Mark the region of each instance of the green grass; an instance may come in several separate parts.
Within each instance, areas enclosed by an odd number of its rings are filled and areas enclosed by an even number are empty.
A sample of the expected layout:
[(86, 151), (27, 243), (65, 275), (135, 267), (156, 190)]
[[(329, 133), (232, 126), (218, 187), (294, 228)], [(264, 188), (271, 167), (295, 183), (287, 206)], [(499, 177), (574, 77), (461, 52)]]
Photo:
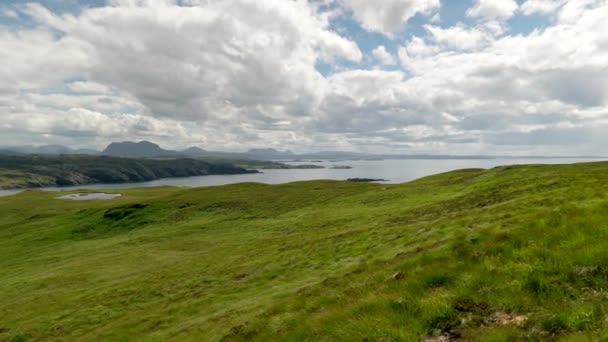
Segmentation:
[(417, 341), (433, 335), (476, 341), (502, 341), (539, 340), (592, 341), (608, 337), (608, 162), (557, 166), (515, 166), (484, 170), (461, 170), (399, 185), (387, 185), (326, 181), (304, 182), (281, 185), (242, 184), (198, 189), (162, 188), (125, 190), (122, 197), (108, 201), (65, 201), (53, 199), (58, 194), (32, 191), (0, 199), (0, 340), (233, 341), (257, 340), (312, 341)]
[(25, 184), (30, 184), (34, 185), (41, 184), (50, 184), (55, 180), (51, 177), (42, 175), (28, 173), (22, 170), (0, 169), (0, 189), (9, 189), (21, 187)]

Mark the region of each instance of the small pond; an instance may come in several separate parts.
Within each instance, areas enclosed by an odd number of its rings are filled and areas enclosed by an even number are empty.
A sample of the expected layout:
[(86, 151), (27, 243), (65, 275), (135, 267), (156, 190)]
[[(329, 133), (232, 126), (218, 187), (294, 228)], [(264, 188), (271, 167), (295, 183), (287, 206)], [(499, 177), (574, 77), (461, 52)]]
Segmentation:
[(57, 199), (68, 200), (108, 200), (116, 198), (122, 196), (119, 194), (97, 193), (78, 193), (74, 194), (71, 194), (58, 197), (55, 198)]

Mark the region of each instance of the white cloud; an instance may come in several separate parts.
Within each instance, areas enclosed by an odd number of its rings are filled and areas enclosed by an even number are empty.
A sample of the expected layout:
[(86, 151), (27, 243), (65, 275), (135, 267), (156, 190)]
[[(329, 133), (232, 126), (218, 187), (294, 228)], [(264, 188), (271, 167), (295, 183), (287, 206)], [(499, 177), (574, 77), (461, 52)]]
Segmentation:
[(97, 112), (81, 108), (74, 108), (69, 110), (42, 110), (35, 113), (24, 113), (16, 112), (3, 115), (3, 126), (0, 131), (75, 137), (80, 138), (84, 137), (96, 139), (103, 138), (108, 139), (119, 139), (125, 136), (140, 137), (161, 137), (176, 139), (182, 138), (187, 134), (179, 122), (168, 120), (161, 120), (136, 114), (122, 114), (110, 116)]
[(52, 86), (66, 78), (77, 77), (81, 71), (89, 65), (89, 57), (81, 44), (71, 39), (56, 40), (52, 32), (40, 29), (35, 29), (16, 31), (0, 27), (0, 78), (0, 92), (4, 89), (16, 90)]
[(352, 11), (354, 17), (365, 29), (369, 31), (382, 33), (388, 36), (392, 36), (397, 33), (403, 31), (408, 20), (417, 14), (430, 15), (437, 11), (441, 5), (439, 0), (384, 0), (380, 1), (360, 0), (339, 0), (345, 6)]
[(578, 20), (587, 11), (595, 7), (599, 6), (603, 6), (607, 5), (606, 0), (569, 0), (562, 6), (558, 16), (560, 22), (564, 23), (568, 22), (572, 23)]
[(546, 15), (555, 13), (557, 10), (567, 2), (567, 0), (526, 0), (521, 7), (522, 12), (526, 15), (530, 15), (537, 14)]
[(84, 94), (107, 94), (111, 92), (111, 89), (105, 85), (98, 83), (86, 81), (79, 81), (73, 82), (68, 84), (68, 87), (72, 92)]
[(444, 29), (440, 27), (428, 25), (424, 28), (430, 33), (433, 40), (441, 46), (454, 49), (467, 50), (478, 48), (493, 41), (493, 35), (488, 31), (477, 28), (472, 28), (461, 24)]
[(466, 11), (467, 15), (471, 17), (483, 17), (487, 19), (494, 20), (504, 20), (508, 19), (514, 15), (517, 10), (519, 6), (515, 0), (475, 0), (475, 5)]
[[(192, 7), (177, 6), (171, 1), (113, 1), (113, 7), (85, 9), (78, 15), (57, 16), (38, 4), (26, 4), (20, 9), (41, 24), (37, 29), (28, 31), (0, 30), (0, 59), (0, 91), (13, 92), (26, 89), (31, 93), (53, 87), (63, 88), (63, 80), (87, 77), (87, 81), (68, 84), (69, 90), (83, 94), (105, 94), (112, 88), (124, 97), (133, 97), (140, 103), (138, 110), (154, 116), (196, 122), (219, 123), (247, 121), (262, 129), (290, 115), (301, 116), (310, 112), (322, 94), (324, 79), (314, 66), (319, 62), (333, 63), (336, 59), (361, 60), (362, 54), (355, 43), (330, 30), (327, 16), (316, 12), (306, 1), (255, 0), (241, 0), (237, 2), (207, 1)], [(101, 103), (86, 101), (82, 95), (75, 105), (95, 109), (120, 101), (116, 98), (104, 98)]]
[[(326, 0), (324, 4), (282, 0), (190, 1), (191, 7), (177, 6), (175, 1), (114, 0), (111, 7), (85, 9), (77, 14), (57, 15), (36, 4), (14, 7), (22, 15), (32, 16), (39, 23), (15, 27), (0, 26), (0, 144), (22, 140), (102, 145), (112, 140), (150, 139), (168, 146), (198, 144), (207, 148), (240, 149), (254, 145), (284, 148), (403, 149), (427, 152), (450, 152), (450, 148), (488, 153), (537, 151), (535, 146), (551, 145), (557, 151), (600, 151), (597, 138), (608, 123), (608, 60), (608, 6), (605, 0), (572, 0), (553, 11), (555, 18), (547, 28), (527, 34), (508, 35), (506, 19), (516, 10), (487, 7), (489, 1), (477, 1), (474, 15), (484, 17), (471, 26), (460, 24), (450, 27), (428, 24), (423, 35), (399, 41), (397, 62), (387, 39), (379, 39), (372, 54), (379, 62), (368, 70), (357, 70), (362, 54), (351, 33), (336, 25), (336, 1)], [(440, 2), (390, 1), (380, 3), (351, 1), (347, 6), (365, 29), (395, 37), (415, 13), (436, 14)], [(404, 70), (383, 71), (378, 64), (400, 63)], [(328, 76), (317, 71), (318, 64), (330, 64)], [(583, 133), (584, 137), (569, 145), (566, 139)], [(524, 4), (521, 11), (550, 11), (540, 9)]]
[(5, 9), (1, 11), (1, 15), (8, 18), (18, 18), (18, 16), (17, 12), (12, 9), (8, 8)]
[(440, 51), (439, 47), (435, 46), (429, 46), (424, 39), (419, 37), (415, 36), (407, 43), (402, 52), (406, 52), (409, 56), (420, 57), (427, 57), (435, 54)]
[[(487, 144), (511, 145), (517, 135), (501, 134), (492, 132), (512, 132), (526, 127), (549, 141), (549, 134), (555, 134), (565, 144), (568, 140), (564, 139), (565, 135), (581, 132), (580, 126), (590, 130), (608, 115), (608, 84), (605, 80), (608, 75), (608, 45), (600, 32), (605, 32), (608, 24), (603, 18), (608, 17), (608, 7), (604, 6), (583, 12), (578, 21), (560, 24), (530, 35), (488, 39), (485, 44), (477, 46), (472, 45), (470, 51), (459, 53), (449, 50), (438, 50), (435, 45), (430, 45), (420, 38), (414, 38), (400, 50), (399, 55), (403, 65), (416, 76), (403, 82), (402, 88), (421, 90), (430, 95), (429, 99), (419, 96), (423, 104), (418, 104), (419, 108), (424, 108), (424, 103), (431, 104), (431, 109), (427, 115), (442, 111), (459, 118), (458, 122), (444, 123), (472, 133), (477, 131), (481, 136), (492, 135), (492, 139), (482, 140)], [(446, 35), (442, 38), (433, 36), (439, 42), (446, 40), (448, 45), (460, 40)], [(526, 138), (529, 145), (543, 145), (543, 139)], [(563, 129), (564, 124), (576, 125), (577, 129)], [(558, 132), (552, 127), (562, 127)], [(588, 139), (585, 144), (593, 144)], [(551, 143), (559, 141), (556, 137)]]
[(390, 65), (394, 65), (396, 62), (394, 57), (391, 53), (387, 51), (385, 46), (377, 46), (372, 52), (373, 56), (383, 65), (390, 66)]

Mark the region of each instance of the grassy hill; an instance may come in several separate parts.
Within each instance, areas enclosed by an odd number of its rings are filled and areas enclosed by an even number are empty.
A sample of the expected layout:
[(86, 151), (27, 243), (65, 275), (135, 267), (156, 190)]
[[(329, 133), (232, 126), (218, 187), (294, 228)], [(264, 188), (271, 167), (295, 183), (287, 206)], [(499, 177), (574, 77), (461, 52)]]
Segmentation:
[(213, 162), (184, 158), (166, 160), (137, 158), (125, 158), (102, 156), (76, 155), (45, 156), (39, 155), (0, 155), (0, 189), (32, 187), (77, 185), (97, 183), (117, 183), (149, 181), (161, 178), (229, 174), (257, 173), (227, 162)]
[(55, 200), (56, 193), (29, 191), (0, 200), (0, 340), (237, 341), (253, 340), (316, 341), (446, 341), (453, 339), (486, 341), (551, 340), (582, 341), (608, 339), (608, 162), (557, 166), (516, 166), (452, 172), (400, 185), (387, 185), (324, 181), (278, 185), (244, 184), (195, 189), (162, 188), (121, 190), (123, 196), (115, 200), (84, 202)]

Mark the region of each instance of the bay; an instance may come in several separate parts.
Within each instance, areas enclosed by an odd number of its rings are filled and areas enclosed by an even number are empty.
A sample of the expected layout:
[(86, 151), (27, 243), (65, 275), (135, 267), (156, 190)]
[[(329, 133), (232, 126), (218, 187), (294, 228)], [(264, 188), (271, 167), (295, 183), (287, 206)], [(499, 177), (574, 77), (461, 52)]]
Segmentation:
[[(201, 176), (197, 177), (159, 179), (150, 182), (111, 184), (98, 184), (63, 187), (48, 187), (39, 189), (46, 191), (70, 191), (78, 189), (90, 189), (94, 190), (111, 189), (122, 189), (140, 187), (179, 186), (180, 187), (197, 187), (214, 186), (247, 182), (253, 182), (269, 184), (280, 184), (298, 181), (321, 180), (346, 180), (350, 178), (361, 178), (384, 179), (391, 184), (407, 182), (430, 175), (466, 168), (482, 168), (487, 169), (503, 165), (526, 164), (563, 164), (583, 162), (599, 161), (598, 159), (578, 158), (569, 158), (515, 159), (450, 159), (428, 160), (367, 160), (307, 162), (287, 162), (291, 165), (315, 165), (324, 166), (324, 169), (303, 169), (263, 170), (258, 174)], [(0, 196), (10, 195), (18, 192), (18, 190), (0, 190)], [(337, 166), (348, 166), (352, 169), (332, 169)]]

